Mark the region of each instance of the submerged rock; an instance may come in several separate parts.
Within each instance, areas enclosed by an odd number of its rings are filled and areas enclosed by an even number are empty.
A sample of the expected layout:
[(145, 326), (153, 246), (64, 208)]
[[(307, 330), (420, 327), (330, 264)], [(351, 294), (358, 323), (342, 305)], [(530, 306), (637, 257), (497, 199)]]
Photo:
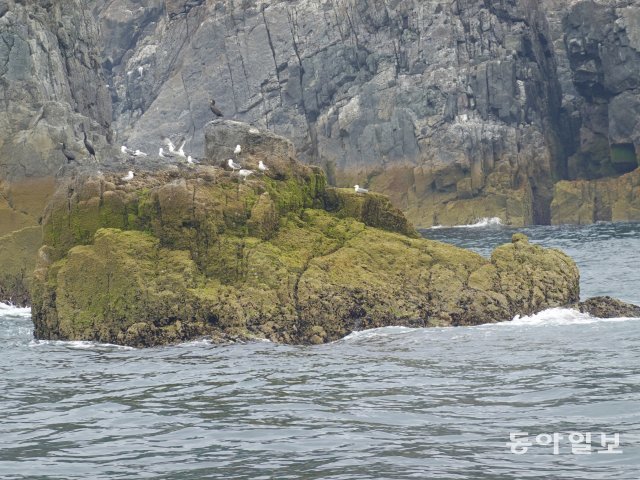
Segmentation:
[[(137, 346), (158, 345), (208, 335), (215, 339), (260, 338), (289, 343), (320, 343), (336, 340), (355, 330), (392, 325), (423, 326), (468, 325), (508, 320), (517, 314), (530, 314), (546, 308), (578, 302), (579, 274), (574, 262), (562, 252), (529, 244), (525, 235), (515, 235), (513, 243), (496, 248), (490, 260), (456, 247), (415, 237), (415, 230), (385, 197), (326, 188), (325, 174), (319, 169), (301, 164), (284, 151), (268, 159), (275, 171), (241, 180), (237, 174), (211, 165), (180, 169), (138, 172), (131, 182), (120, 181), (121, 173), (77, 175), (59, 188), (47, 210), (43, 225), (45, 247), (40, 250), (32, 290), (35, 335), (39, 338), (95, 340)], [(245, 168), (254, 168), (258, 158), (248, 153), (241, 159)], [(207, 160), (217, 165), (224, 159), (213, 154)], [(206, 139), (217, 137), (209, 131)]]

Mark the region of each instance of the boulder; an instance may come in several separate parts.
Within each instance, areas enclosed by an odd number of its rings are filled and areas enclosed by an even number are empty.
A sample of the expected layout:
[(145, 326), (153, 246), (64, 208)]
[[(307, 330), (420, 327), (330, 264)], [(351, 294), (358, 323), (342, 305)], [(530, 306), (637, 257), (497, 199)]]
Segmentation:
[(622, 317), (635, 318), (640, 318), (640, 306), (627, 303), (621, 301), (607, 296), (602, 297), (594, 297), (579, 303), (577, 307), (580, 312), (589, 314), (595, 317), (602, 318), (618, 318)]

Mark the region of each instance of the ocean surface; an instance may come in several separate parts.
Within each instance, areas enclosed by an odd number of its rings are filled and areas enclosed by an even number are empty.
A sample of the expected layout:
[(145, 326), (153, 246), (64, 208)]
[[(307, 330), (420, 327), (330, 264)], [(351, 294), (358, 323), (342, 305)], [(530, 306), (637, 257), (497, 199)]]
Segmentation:
[[(0, 304), (0, 479), (122, 479), (145, 478), (180, 479), (533, 479), (639, 479), (640, 470), (640, 319), (599, 319), (557, 308), (506, 323), (471, 327), (424, 329), (388, 328), (359, 332), (332, 344), (310, 347), (255, 343), (217, 346), (201, 341), (163, 348), (140, 350), (91, 343), (34, 341), (29, 311)], [(600, 224), (586, 227), (539, 227), (524, 229), (531, 241), (549, 247), (559, 247), (574, 257), (582, 271), (582, 297), (607, 294), (640, 304), (640, 225)], [(516, 231), (487, 220), (474, 228), (429, 229), (423, 235), (473, 249), (485, 255)], [(519, 445), (508, 445), (513, 434)], [(530, 442), (525, 453), (521, 442)]]

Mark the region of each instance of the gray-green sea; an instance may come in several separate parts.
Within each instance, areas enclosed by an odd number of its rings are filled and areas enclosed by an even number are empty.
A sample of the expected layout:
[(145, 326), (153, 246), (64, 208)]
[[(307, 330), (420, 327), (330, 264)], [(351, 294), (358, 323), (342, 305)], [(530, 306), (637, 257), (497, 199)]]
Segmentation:
[[(481, 479), (639, 479), (640, 470), (640, 319), (599, 319), (558, 308), (505, 323), (471, 327), (424, 329), (388, 328), (355, 333), (336, 343), (311, 347), (255, 343), (218, 346), (203, 341), (146, 350), (79, 342), (34, 341), (29, 311), (0, 304), (0, 479), (123, 479), (144, 478), (179, 479)], [(534, 243), (563, 249), (577, 261), (582, 271), (582, 296), (609, 295), (640, 304), (640, 224), (599, 224), (585, 227), (534, 227), (523, 230)], [(482, 227), (426, 230), (424, 236), (468, 247), (488, 256), (492, 248), (509, 240), (514, 230), (496, 224)], [(523, 454), (512, 454), (509, 435), (519, 433), (518, 438), (532, 443)]]

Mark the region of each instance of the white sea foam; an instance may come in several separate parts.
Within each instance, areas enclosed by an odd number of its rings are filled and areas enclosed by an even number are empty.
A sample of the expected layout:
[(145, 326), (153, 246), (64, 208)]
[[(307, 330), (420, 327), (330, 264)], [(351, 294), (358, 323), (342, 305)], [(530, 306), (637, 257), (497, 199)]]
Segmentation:
[(551, 308), (530, 316), (522, 316), (517, 315), (513, 320), (499, 323), (491, 323), (468, 327), (444, 327), (416, 328), (397, 326), (391, 326), (359, 331), (354, 331), (339, 341), (355, 341), (368, 340), (410, 334), (419, 330), (426, 331), (440, 331), (454, 329), (458, 330), (492, 328), (500, 327), (547, 326), (586, 325), (600, 323), (608, 323), (632, 321), (640, 321), (640, 318), (631, 318), (627, 317), (609, 318), (605, 319), (592, 316), (586, 313), (582, 313), (574, 309), (562, 308)]
[(464, 225), (446, 226), (434, 226), (430, 229), (455, 228), (480, 228), (492, 226), (500, 226), (504, 224), (501, 219), (497, 217), (484, 217), (479, 219), (475, 223), (471, 224)]
[(603, 318), (594, 317), (586, 313), (582, 313), (574, 309), (562, 308), (551, 308), (530, 316), (516, 316), (511, 322), (503, 322), (497, 325), (504, 326), (550, 326), (573, 325), (584, 325), (605, 322), (619, 322), (636, 320), (640, 320), (640, 318), (632, 318), (624, 317), (603, 319)]
[(22, 317), (29, 318), (31, 315), (31, 309), (29, 308), (16, 307), (15, 305), (5, 304), (0, 302), (0, 316), (15, 317)]
[(400, 335), (415, 332), (417, 328), (398, 326), (390, 326), (388, 327), (383, 327), (358, 331), (354, 331), (340, 340), (358, 340), (379, 337), (385, 337), (393, 335)]
[(32, 340), (29, 344), (30, 347), (52, 346), (60, 346), (73, 349), (82, 350), (135, 350), (135, 348), (133, 347), (113, 344), (88, 341), (75, 341), (53, 340)]

